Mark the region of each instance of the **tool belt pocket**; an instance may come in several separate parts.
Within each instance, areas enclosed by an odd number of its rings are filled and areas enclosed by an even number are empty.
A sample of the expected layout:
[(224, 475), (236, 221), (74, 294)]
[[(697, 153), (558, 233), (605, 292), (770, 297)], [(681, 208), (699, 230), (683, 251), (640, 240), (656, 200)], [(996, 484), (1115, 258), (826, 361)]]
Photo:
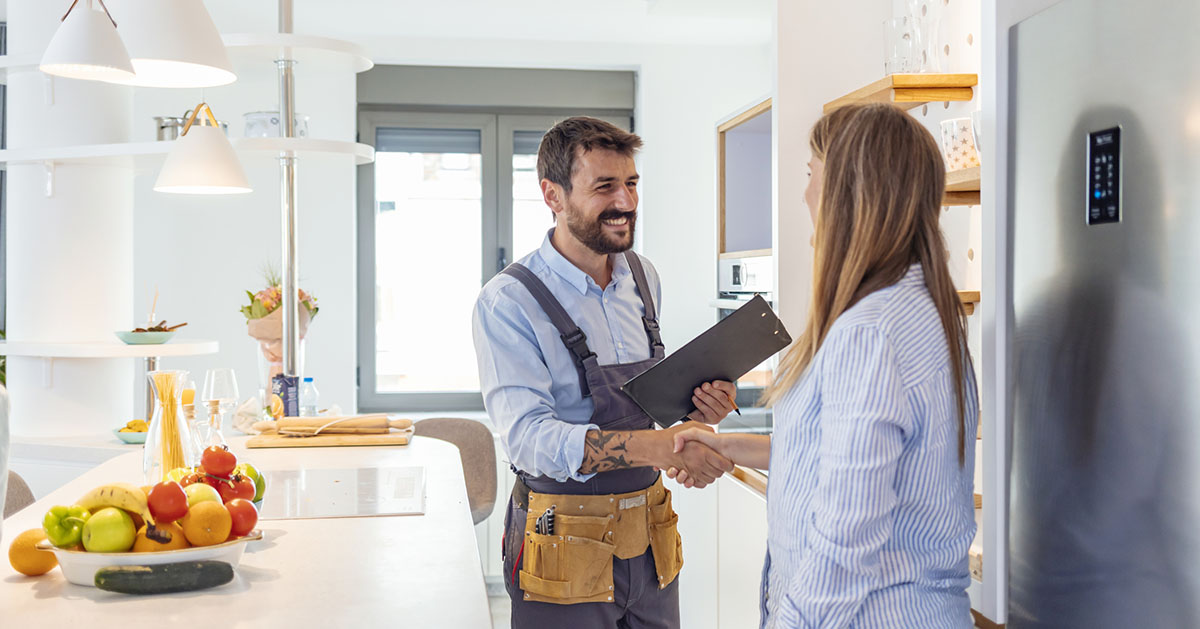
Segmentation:
[(615, 546), (611, 543), (612, 531), (612, 517), (555, 515), (553, 534), (545, 535), (533, 531), (536, 518), (528, 518), (525, 533), (523, 566), (520, 572), (520, 585), (526, 600), (560, 604), (613, 601), (613, 563)]
[(672, 508), (670, 491), (666, 490), (662, 503), (655, 505), (650, 505), (648, 523), (651, 548), (658, 576), (660, 590), (665, 588), (673, 582), (682, 568), (683, 563), (681, 538), (678, 532), (678, 516)]

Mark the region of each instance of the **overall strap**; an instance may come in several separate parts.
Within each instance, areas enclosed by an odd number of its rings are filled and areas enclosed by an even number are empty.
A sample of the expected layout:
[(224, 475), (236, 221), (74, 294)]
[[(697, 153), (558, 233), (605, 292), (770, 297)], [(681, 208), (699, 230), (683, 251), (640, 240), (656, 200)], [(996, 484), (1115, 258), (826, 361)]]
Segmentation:
[(523, 284), (546, 314), (560, 334), (561, 339), (570, 353), (578, 371), (581, 389), (583, 397), (590, 397), (590, 388), (587, 382), (586, 371), (588, 360), (593, 364), (598, 360), (586, 343), (586, 335), (566, 312), (542, 281), (538, 278), (526, 267), (518, 263), (512, 263), (501, 272), (516, 279)]
[(643, 301), (645, 314), (642, 319), (651, 345), (652, 354), (658, 355), (666, 349), (661, 338), (659, 325), (656, 310), (644, 268), (638, 255), (632, 251), (626, 251), (624, 255), (633, 275), (637, 289)]

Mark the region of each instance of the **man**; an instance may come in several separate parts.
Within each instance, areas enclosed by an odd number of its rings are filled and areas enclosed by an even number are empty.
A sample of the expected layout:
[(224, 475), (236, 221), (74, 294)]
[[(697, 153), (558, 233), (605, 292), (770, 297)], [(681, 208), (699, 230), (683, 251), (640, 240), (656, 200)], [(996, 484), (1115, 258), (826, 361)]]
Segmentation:
[[(556, 219), (542, 246), (484, 286), (475, 307), (473, 332), (485, 405), (518, 477), (507, 512), (503, 547), (505, 582), (512, 601), (513, 628), (550, 628), (679, 627), (677, 574), (682, 563), (676, 517), (656, 469), (681, 468), (702, 487), (733, 467), (727, 459), (693, 441), (676, 454), (672, 435), (684, 426), (654, 431), (652, 420), (618, 387), (665, 357), (656, 310), (661, 294), (656, 271), (632, 250), (637, 213), (639, 176), (633, 158), (641, 138), (597, 119), (578, 117), (560, 122), (546, 134), (538, 151), (538, 172), (544, 199)], [(736, 388), (729, 382), (713, 382), (694, 389), (692, 419), (715, 425), (731, 411)]]

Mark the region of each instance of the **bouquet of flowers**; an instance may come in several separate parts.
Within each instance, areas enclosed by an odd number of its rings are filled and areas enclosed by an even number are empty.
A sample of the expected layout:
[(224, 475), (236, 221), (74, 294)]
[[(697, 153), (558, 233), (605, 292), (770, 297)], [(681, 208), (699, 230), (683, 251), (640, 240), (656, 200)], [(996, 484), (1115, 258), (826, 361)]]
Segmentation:
[[(256, 292), (246, 291), (250, 303), (241, 307), (241, 311), (247, 320), (247, 327), (249, 335), (259, 341), (261, 350), (268, 361), (274, 365), (282, 362), (282, 300), (281, 279), (273, 269), (268, 268), (265, 274), (266, 287)], [(301, 289), (299, 295), (301, 306), (299, 319), (300, 337), (304, 338), (309, 323), (319, 310), (315, 297)]]

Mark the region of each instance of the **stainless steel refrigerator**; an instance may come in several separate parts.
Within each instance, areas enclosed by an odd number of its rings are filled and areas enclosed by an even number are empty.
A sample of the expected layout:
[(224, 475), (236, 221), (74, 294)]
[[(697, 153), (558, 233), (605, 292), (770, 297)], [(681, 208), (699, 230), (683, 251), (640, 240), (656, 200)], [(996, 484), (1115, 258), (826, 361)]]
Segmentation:
[(1010, 449), (1009, 622), (1011, 627), (1168, 628), (1200, 627), (1200, 439), (1200, 103), (1200, 1), (1190, 0), (1067, 0), (1015, 26), (1011, 33), (1009, 159), (1009, 369), (1012, 416)]

